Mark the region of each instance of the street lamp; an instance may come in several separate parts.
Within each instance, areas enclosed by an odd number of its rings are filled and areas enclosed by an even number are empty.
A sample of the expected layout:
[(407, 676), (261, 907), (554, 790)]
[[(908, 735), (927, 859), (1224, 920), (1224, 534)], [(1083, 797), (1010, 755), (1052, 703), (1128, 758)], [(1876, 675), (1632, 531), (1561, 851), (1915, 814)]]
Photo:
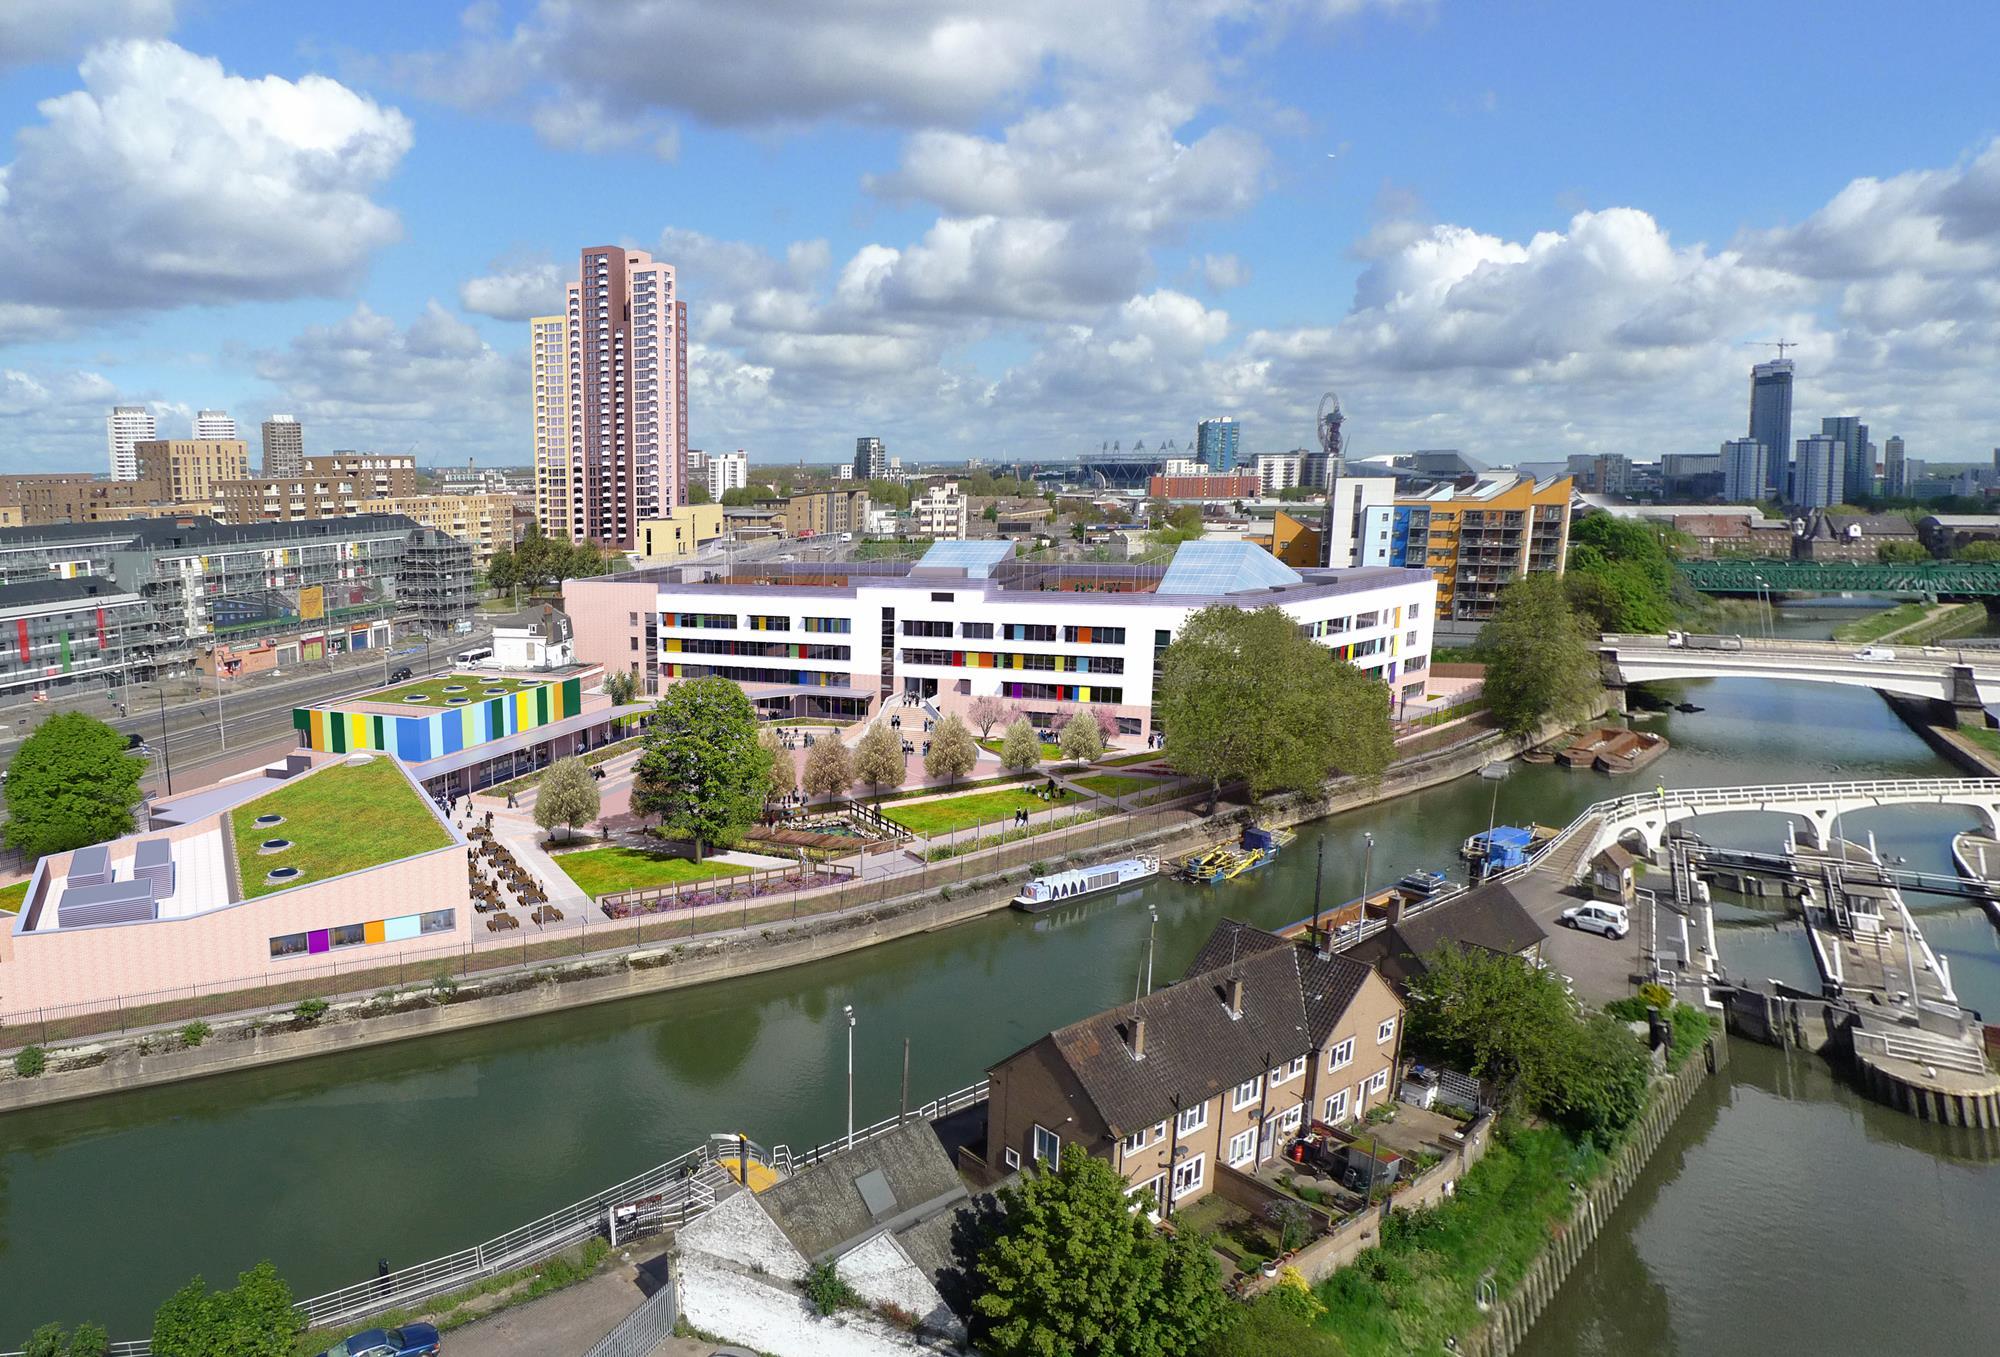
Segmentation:
[(1370, 879), (1372, 872), (1372, 851), (1374, 844), (1373, 832), (1364, 832), (1364, 857), (1363, 890), (1361, 894), (1362, 914), (1366, 917)]
[(1154, 941), (1158, 921), (1157, 906), (1148, 905), (1150, 917), (1145, 989), (1148, 995), (1153, 987)]
[(1484, 765), (1480, 775), (1494, 783), (1489, 809), (1489, 827), (1485, 842), (1485, 855), (1481, 862), (1481, 880), (1490, 875), (1494, 849), (1493, 836), (1497, 822), (1497, 797), (1499, 782), (1505, 779), (1508, 773), (1507, 765), (1499, 760)]
[(159, 700), (161, 727), (161, 754), (165, 774), (167, 795), (171, 796), (172, 792), (170, 752), (163, 681), (156, 680), (156, 692)]
[(854, 1134), (854, 1099), (853, 1086), (854, 1064), (854, 1037), (855, 1017), (852, 1005), (844, 1005), (843, 1009), (847, 1022), (847, 1079), (846, 1083), (847, 1101), (846, 1134), (845, 1147), (851, 1150)]

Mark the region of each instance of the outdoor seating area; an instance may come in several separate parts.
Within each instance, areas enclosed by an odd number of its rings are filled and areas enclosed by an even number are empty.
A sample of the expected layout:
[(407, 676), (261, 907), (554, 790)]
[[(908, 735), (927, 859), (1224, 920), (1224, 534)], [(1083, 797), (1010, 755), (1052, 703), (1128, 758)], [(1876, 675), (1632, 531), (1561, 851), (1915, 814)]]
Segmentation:
[(486, 916), (486, 930), (495, 933), (520, 927), (520, 922), (510, 909), (532, 910), (531, 919), (538, 924), (548, 922), (548, 914), (559, 920), (562, 912), (547, 904), (547, 895), (540, 882), (522, 868), (512, 851), (484, 828), (476, 825), (468, 834), (473, 846), (468, 858), (468, 883), (475, 912)]

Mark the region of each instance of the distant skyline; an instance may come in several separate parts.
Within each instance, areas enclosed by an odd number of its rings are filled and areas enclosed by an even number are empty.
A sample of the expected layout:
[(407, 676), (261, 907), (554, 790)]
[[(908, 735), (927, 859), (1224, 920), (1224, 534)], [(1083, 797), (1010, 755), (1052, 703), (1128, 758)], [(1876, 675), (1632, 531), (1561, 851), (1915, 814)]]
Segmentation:
[[(935, 0), (802, 7), (786, 0), (480, 0), (458, 9), (367, 1), (334, 8), (213, 0), (74, 0), (0, 15), (0, 468), (104, 470), (110, 408), (144, 402), (176, 433), (202, 408), (227, 409), (250, 437), (274, 412), (298, 415), (310, 454), (354, 446), (449, 464), (531, 461), (527, 316), (557, 309), (564, 273), (590, 245), (636, 247), (676, 266), (690, 321), (690, 445), (748, 450), (754, 462), (841, 461), (870, 433), (907, 461), (1065, 455), (1115, 440), (1190, 443), (1202, 417), (1239, 418), (1244, 456), (1308, 445), (1320, 393), (1341, 393), (1354, 454), (1454, 445), (1486, 461), (1710, 451), (1746, 432), (1751, 365), (1795, 340), (1794, 428), (1853, 415), (1930, 463), (1984, 461), (2000, 435), (2000, 134), (1989, 90), (2000, 12), (1972, 6), (1927, 26), (1866, 3), (1689, 4), (1619, 11), (1563, 0), (1525, 8), (1445, 0), (1234, 0), (1229, 4)], [(1841, 88), (1843, 100), (1762, 107), (1775, 51), (1793, 89)]]

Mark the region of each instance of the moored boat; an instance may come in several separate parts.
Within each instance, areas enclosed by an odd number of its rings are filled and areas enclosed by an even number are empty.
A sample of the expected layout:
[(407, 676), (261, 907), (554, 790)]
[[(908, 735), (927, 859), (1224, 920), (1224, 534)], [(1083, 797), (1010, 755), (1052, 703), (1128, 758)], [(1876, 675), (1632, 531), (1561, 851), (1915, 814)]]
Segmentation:
[(1122, 887), (1158, 875), (1159, 861), (1151, 856), (1140, 856), (1089, 867), (1060, 872), (1036, 878), (1027, 883), (1012, 901), (1014, 907), (1025, 912), (1036, 913), (1097, 893)]

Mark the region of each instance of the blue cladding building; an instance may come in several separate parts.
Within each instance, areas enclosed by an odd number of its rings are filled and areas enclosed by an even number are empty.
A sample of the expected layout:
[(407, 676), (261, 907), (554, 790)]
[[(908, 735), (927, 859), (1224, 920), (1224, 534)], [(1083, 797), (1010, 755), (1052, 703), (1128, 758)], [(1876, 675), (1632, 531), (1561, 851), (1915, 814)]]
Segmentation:
[(1212, 472), (1220, 473), (1232, 471), (1238, 466), (1240, 423), (1232, 417), (1219, 417), (1202, 420), (1197, 426), (1197, 458)]

